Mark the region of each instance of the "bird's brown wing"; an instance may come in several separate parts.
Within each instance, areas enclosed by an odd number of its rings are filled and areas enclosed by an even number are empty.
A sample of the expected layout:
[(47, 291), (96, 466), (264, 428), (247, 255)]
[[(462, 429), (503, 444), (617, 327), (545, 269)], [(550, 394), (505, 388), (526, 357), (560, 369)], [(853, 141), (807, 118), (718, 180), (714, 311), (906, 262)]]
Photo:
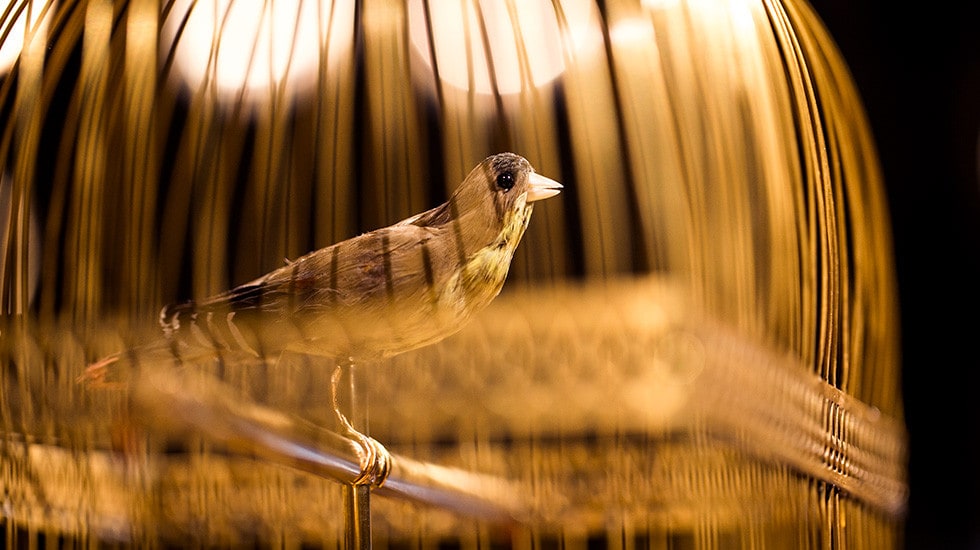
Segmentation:
[(321, 334), (310, 334), (308, 330), (320, 318), (331, 316), (341, 321), (356, 318), (359, 322), (374, 315), (384, 315), (386, 305), (430, 297), (439, 281), (450, 269), (443, 258), (447, 247), (440, 229), (409, 224), (393, 226), (367, 233), (306, 255), (260, 278), (205, 300), (168, 306), (161, 312), (161, 324), (169, 337), (197, 346), (210, 346), (227, 349), (240, 348), (261, 355), (276, 353), (300, 340), (325, 337)]

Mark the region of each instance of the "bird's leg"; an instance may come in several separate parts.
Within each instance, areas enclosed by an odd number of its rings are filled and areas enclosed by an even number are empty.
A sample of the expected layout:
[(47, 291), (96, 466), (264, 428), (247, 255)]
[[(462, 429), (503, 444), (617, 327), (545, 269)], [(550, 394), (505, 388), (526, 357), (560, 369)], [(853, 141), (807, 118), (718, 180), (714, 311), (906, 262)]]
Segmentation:
[[(341, 427), (346, 434), (358, 439), (365, 437), (356, 430), (341, 409), (339, 391), (344, 375), (345, 368), (349, 369), (351, 365), (348, 363), (338, 363), (335, 368), (331, 378), (331, 391), (332, 403), (336, 417), (339, 422)], [(352, 394), (349, 401), (353, 401)]]
[[(360, 473), (350, 484), (355, 485), (369, 484), (379, 488), (384, 483), (390, 471), (391, 457), (387, 450), (377, 441), (356, 430), (346, 416), (341, 410), (339, 392), (346, 370), (350, 376), (353, 376), (353, 363), (347, 362), (337, 364), (331, 378), (331, 391), (332, 403), (336, 417), (344, 434), (352, 440), (359, 447), (358, 452), (360, 460)], [(352, 388), (348, 399), (352, 410), (354, 399)]]

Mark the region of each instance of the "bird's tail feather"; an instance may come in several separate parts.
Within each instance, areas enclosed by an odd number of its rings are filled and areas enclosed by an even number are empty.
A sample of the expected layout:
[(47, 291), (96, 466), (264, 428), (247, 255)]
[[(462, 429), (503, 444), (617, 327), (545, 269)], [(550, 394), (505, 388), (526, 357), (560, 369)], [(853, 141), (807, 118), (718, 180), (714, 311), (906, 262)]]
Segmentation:
[(179, 358), (165, 341), (132, 348), (106, 356), (88, 365), (79, 377), (75, 381), (91, 389), (123, 389), (129, 384), (132, 377), (141, 364), (168, 362), (181, 362)]
[(82, 374), (76, 378), (76, 382), (85, 386), (91, 389), (117, 389), (125, 385), (125, 382), (113, 380), (114, 374), (119, 370), (117, 364), (120, 358), (120, 354), (113, 354), (88, 365)]
[(163, 338), (158, 341), (109, 355), (89, 364), (75, 381), (90, 389), (107, 390), (127, 388), (141, 369), (148, 367), (158, 368), (163, 367), (175, 368), (194, 365), (201, 367), (214, 363), (229, 364), (252, 364), (256, 362), (265, 362), (266, 357), (257, 357), (249, 352), (208, 345), (195, 345)]

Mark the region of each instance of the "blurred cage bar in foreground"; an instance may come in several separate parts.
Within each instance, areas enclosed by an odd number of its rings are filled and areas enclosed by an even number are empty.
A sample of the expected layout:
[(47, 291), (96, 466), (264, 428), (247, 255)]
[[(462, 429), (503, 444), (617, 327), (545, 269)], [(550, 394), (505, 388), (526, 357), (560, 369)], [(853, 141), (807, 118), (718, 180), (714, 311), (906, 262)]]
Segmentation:
[(811, 8), (800, 0), (283, 1), (9, 1), (0, 9), (0, 118), (0, 359), (1, 511), (6, 544), (342, 545), (345, 539), (343, 487), (325, 473), (330, 463), (330, 366), (297, 356), (159, 372), (157, 381), (118, 391), (92, 392), (75, 383), (86, 364), (152, 336), (161, 305), (228, 289), (314, 249), (396, 221), (442, 202), (471, 166), (494, 151), (513, 150), (566, 186), (560, 197), (538, 207), (499, 300), (457, 336), (381, 364), (359, 366), (356, 396), (371, 435), (395, 453), (398, 479), (371, 498), (373, 543), (382, 546), (750, 547), (885, 547), (899, 544), (907, 493), (894, 274), (882, 182), (867, 123), (844, 63)]

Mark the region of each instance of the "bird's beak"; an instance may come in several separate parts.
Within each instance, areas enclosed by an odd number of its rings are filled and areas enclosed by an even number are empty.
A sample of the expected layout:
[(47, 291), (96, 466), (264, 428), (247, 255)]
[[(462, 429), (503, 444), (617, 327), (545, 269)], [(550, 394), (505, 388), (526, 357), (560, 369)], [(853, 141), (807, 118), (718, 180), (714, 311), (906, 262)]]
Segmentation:
[(545, 177), (533, 172), (529, 176), (529, 189), (527, 193), (527, 202), (532, 202), (548, 198), (559, 194), (563, 187), (560, 183)]

